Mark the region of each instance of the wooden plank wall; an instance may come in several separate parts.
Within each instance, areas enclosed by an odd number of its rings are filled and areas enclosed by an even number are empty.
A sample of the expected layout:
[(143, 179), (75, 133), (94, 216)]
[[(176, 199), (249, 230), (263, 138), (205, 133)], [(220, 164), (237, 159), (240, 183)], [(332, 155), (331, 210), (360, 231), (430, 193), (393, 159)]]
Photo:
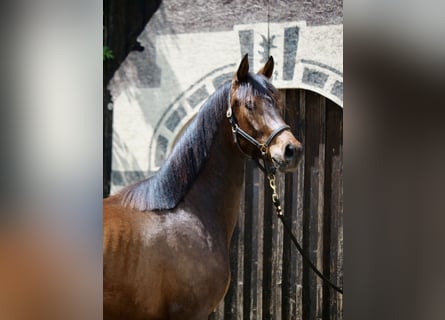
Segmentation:
[[(324, 284), (309, 268), (302, 260), (287, 234), (283, 233), (281, 222), (276, 218), (271, 199), (271, 193), (264, 175), (251, 161), (246, 162), (245, 193), (240, 212), (239, 221), (232, 240), (231, 257), (232, 278), (230, 287), (224, 301), (210, 317), (211, 320), (289, 319), (343, 319), (342, 296)], [(335, 283), (343, 285), (343, 221), (342, 142), (343, 110), (331, 101), (311, 91), (290, 89), (280, 91), (286, 120), (291, 127), (297, 138), (304, 143), (305, 150), (304, 157), (295, 173), (277, 175), (277, 185), (284, 209), (284, 215), (307, 254), (317, 266), (323, 272)]]

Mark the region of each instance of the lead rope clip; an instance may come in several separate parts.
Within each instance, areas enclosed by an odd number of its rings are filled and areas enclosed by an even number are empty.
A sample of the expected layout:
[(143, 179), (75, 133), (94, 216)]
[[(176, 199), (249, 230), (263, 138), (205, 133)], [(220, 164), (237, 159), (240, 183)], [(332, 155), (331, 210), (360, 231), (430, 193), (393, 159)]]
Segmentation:
[(269, 185), (272, 191), (272, 201), (276, 209), (276, 213), (278, 216), (282, 216), (283, 214), (281, 205), (278, 193), (277, 194), (276, 179), (274, 174), (271, 174), (267, 176), (267, 177), (269, 181)]

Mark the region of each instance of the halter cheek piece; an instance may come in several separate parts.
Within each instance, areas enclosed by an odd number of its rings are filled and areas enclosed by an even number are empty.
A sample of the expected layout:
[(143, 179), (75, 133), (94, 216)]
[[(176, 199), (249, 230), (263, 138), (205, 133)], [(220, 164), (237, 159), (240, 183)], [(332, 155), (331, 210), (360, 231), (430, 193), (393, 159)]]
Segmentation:
[(238, 122), (232, 111), (230, 100), (230, 92), (229, 90), (228, 101), (228, 107), (226, 115), (232, 128), (232, 131), (234, 142), (242, 154), (244, 154), (247, 158), (252, 159), (253, 157), (245, 152), (241, 147), (238, 139), (238, 135), (242, 137), (261, 151), (261, 157), (263, 161), (263, 166), (257, 158), (256, 160), (260, 169), (268, 174), (271, 173), (275, 173), (276, 167), (273, 162), (268, 156), (270, 144), (277, 135), (286, 130), (290, 130), (290, 125), (284, 125), (274, 130), (271, 134), (267, 139), (265, 143), (261, 143), (239, 127)]

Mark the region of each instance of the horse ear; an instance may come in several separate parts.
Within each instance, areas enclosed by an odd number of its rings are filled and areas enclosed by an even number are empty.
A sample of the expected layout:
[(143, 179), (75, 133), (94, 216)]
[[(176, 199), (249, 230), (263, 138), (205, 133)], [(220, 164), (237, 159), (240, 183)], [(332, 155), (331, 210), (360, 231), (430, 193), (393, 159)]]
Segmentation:
[(245, 54), (238, 68), (236, 75), (236, 80), (240, 82), (246, 79), (249, 69), (248, 54)]
[(261, 74), (265, 76), (269, 79), (270, 79), (273, 73), (274, 65), (274, 60), (272, 56), (270, 56), (268, 60), (264, 66), (258, 71), (258, 74)]

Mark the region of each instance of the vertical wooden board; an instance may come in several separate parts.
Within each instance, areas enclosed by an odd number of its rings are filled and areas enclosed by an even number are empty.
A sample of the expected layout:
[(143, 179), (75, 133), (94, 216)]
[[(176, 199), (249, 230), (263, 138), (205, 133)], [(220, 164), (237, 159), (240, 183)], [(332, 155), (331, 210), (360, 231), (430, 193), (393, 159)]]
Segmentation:
[[(338, 168), (338, 174), (338, 180), (339, 192), (337, 193), (338, 199), (335, 203), (338, 203), (338, 211), (339, 215), (335, 217), (335, 228), (338, 237), (337, 242), (337, 251), (335, 264), (337, 268), (336, 272), (336, 276), (337, 282), (343, 288), (343, 257), (344, 259), (343, 250), (343, 185), (343, 141), (340, 146), (340, 153), (339, 157), (334, 163), (334, 168)], [(337, 293), (336, 299), (337, 297), (336, 314), (338, 319), (343, 319), (343, 295), (338, 295)]]
[[(339, 214), (334, 217), (334, 218), (338, 240), (337, 238), (337, 248), (336, 263), (337, 269), (336, 271), (338, 284), (343, 288), (343, 263), (344, 259), (343, 250), (343, 220), (344, 216), (343, 205), (343, 140), (343, 109), (341, 109), (340, 130), (340, 140), (339, 153), (338, 157), (334, 157), (334, 172), (338, 181), (337, 185), (339, 189), (336, 193), (338, 199), (334, 202), (338, 204), (338, 209), (335, 211)], [(338, 319), (343, 319), (343, 295), (337, 295), (337, 311)]]
[[(296, 319), (297, 317), (297, 286), (297, 256), (289, 235), (284, 232), (282, 246), (283, 246), (282, 265), (282, 320)], [(298, 182), (299, 172), (302, 163), (294, 174), (289, 173), (285, 175), (284, 184), (284, 197), (283, 201), (284, 215), (284, 219), (288, 225), (292, 227), (294, 234), (297, 234), (296, 230), (297, 222), (297, 205), (298, 193), (302, 190), (298, 190)], [(291, 126), (291, 130), (298, 139), (302, 139), (299, 135), (298, 117), (299, 113), (299, 90), (293, 89), (285, 90), (283, 101), (284, 107), (284, 114), (286, 122)]]
[(273, 222), (272, 215), (273, 206), (271, 200), (271, 191), (268, 185), (267, 178), (263, 177), (264, 202), (263, 219), (263, 264), (262, 269), (263, 273), (262, 282), (262, 293), (263, 291), (262, 300), (262, 320), (268, 320), (273, 319), (272, 300), (272, 251), (273, 247), (272, 243), (273, 233)]
[(265, 206), (264, 201), (265, 197), (264, 190), (264, 178), (262, 173), (257, 167), (255, 170), (255, 182), (257, 187), (258, 197), (256, 204), (257, 205), (256, 209), (257, 227), (256, 234), (257, 238), (256, 247), (257, 258), (255, 262), (257, 271), (255, 279), (255, 291), (253, 291), (256, 296), (254, 312), (251, 318), (253, 320), (259, 319), (263, 319), (263, 292), (262, 288), (263, 282), (263, 247), (264, 241), (263, 237), (264, 223), (264, 208)]
[[(236, 281), (234, 284), (236, 287), (235, 300), (236, 306), (235, 304), (236, 311), (232, 319), (242, 320), (243, 310), (243, 297), (244, 283), (243, 279), (244, 271), (244, 252), (250, 250), (249, 245), (245, 243), (244, 239), (246, 230), (245, 229), (246, 207), (247, 203), (245, 199), (242, 198), (241, 201), (240, 211), (238, 220), (239, 232), (237, 243), (237, 250), (233, 253), (237, 255), (237, 264), (238, 264), (236, 277)], [(244, 182), (244, 191), (246, 188), (246, 179)]]
[[(311, 196), (309, 191), (311, 190), (310, 170), (313, 164), (312, 153), (314, 142), (310, 139), (314, 140), (313, 135), (310, 131), (313, 127), (313, 117), (312, 112), (313, 107), (306, 104), (307, 100), (306, 97), (310, 93), (305, 92), (306, 115), (305, 138), (305, 174), (304, 187), (305, 191), (304, 195), (303, 222), (303, 249), (305, 254), (311, 257), (309, 248), (310, 238), (309, 240), (310, 214), (310, 202)], [(303, 319), (310, 319), (315, 317), (311, 311), (313, 307), (312, 301), (314, 300), (313, 291), (309, 286), (311, 280), (310, 271), (305, 263), (303, 263), (303, 282), (302, 311)]]
[[(283, 267), (282, 263), (283, 259), (283, 228), (281, 223), (276, 216), (276, 211), (274, 206), (271, 213), (273, 224), (273, 247), (272, 251), (273, 255), (272, 266), (272, 287), (273, 297), (272, 301), (273, 307), (273, 319), (282, 319), (282, 281)], [(284, 190), (285, 182), (284, 184), (285, 176), (283, 173), (279, 173), (276, 177), (277, 181), (277, 191), (279, 195), (282, 206), (285, 205), (284, 200)]]
[[(282, 243), (283, 250), (282, 253), (282, 273), (281, 296), (282, 300), (281, 309), (281, 319), (286, 320), (290, 319), (290, 314), (292, 297), (291, 286), (291, 249), (290, 238), (288, 234), (284, 233)], [(290, 200), (291, 188), (289, 183), (291, 174), (286, 174), (284, 180), (283, 188), (281, 188), (283, 196), (281, 197), (283, 209), (284, 218), (288, 224), (292, 224), (292, 204)], [(283, 116), (287, 124), (291, 125), (291, 130), (294, 131), (293, 118), (293, 112), (291, 112), (292, 107), (288, 105), (290, 92), (295, 92), (295, 90), (283, 90), (285, 91), (280, 91), (283, 108)]]
[[(304, 226), (303, 245), (308, 256), (322, 272), (323, 211), (324, 167), (325, 107), (325, 99), (317, 94), (308, 91), (306, 94), (306, 119), (305, 156), (306, 160), (305, 167), (305, 178), (304, 213)], [(308, 266), (304, 266), (303, 277), (304, 284), (303, 303), (303, 311), (305, 319), (314, 319), (322, 317), (322, 282), (316, 276)]]
[[(331, 240), (331, 259), (330, 263), (331, 271), (331, 277), (336, 284), (342, 287), (343, 285), (343, 191), (342, 168), (342, 146), (340, 146), (340, 155), (333, 158), (333, 177), (332, 182), (334, 186), (335, 193), (333, 194), (332, 213)], [(333, 295), (330, 308), (332, 314), (336, 316), (332, 319), (343, 319), (342, 312), (343, 308), (342, 301), (343, 296), (337, 293)]]
[(243, 279), (244, 271), (244, 250), (250, 250), (249, 246), (245, 247), (244, 236), (245, 238), (245, 211), (246, 213), (245, 205), (245, 201), (241, 200), (242, 204), (241, 209), (242, 207), (239, 217), (238, 224), (240, 229), (240, 233), (238, 239), (238, 247), (236, 253), (238, 257), (238, 268), (236, 278), (236, 313), (234, 319), (241, 320), (243, 319), (243, 299), (244, 283)]
[(245, 261), (245, 272), (244, 279), (249, 282), (249, 287), (244, 289), (245, 298), (244, 305), (245, 309), (244, 312), (243, 319), (256, 319), (257, 309), (257, 299), (258, 301), (257, 292), (261, 285), (258, 279), (258, 250), (259, 236), (258, 231), (259, 227), (258, 206), (259, 202), (258, 175), (256, 165), (252, 162), (250, 167), (251, 171), (252, 190), (251, 203), (252, 204), (250, 220), (250, 226), (251, 241), (249, 245), (250, 247), (250, 261)]
[[(324, 268), (323, 260), (324, 244), (324, 200), (325, 164), (325, 156), (326, 122), (326, 99), (320, 95), (320, 101), (319, 105), (320, 111), (320, 132), (319, 155), (316, 163), (318, 174), (318, 192), (316, 202), (317, 200), (317, 231), (316, 246), (317, 250), (316, 257), (316, 264), (318, 269), (323, 272)], [(321, 319), (323, 316), (323, 288), (324, 284), (323, 280), (314, 275), (317, 282), (317, 306), (316, 310), (317, 318)]]
[[(306, 192), (305, 185), (305, 181), (306, 151), (297, 170), (297, 179), (296, 218), (293, 222), (293, 227), (296, 232), (297, 239), (302, 246), (303, 242), (304, 218), (304, 201)], [(296, 281), (297, 285), (296, 290), (296, 319), (303, 319), (303, 260), (300, 253), (293, 247), (292, 255), (297, 257), (296, 259)], [(303, 144), (304, 149), (306, 149), (306, 90), (299, 90), (299, 100), (297, 112), (297, 132), (296, 130), (297, 137)]]
[(245, 180), (245, 195), (244, 199), (245, 205), (244, 234), (244, 247), (243, 254), (244, 258), (243, 275), (242, 279), (243, 283), (243, 298), (242, 302), (243, 306), (243, 320), (249, 320), (252, 306), (252, 276), (253, 250), (254, 252), (253, 243), (253, 233), (255, 229), (253, 225), (254, 207), (255, 196), (254, 195), (255, 190), (254, 179), (254, 164), (250, 161), (246, 161)]
[[(273, 319), (281, 319), (282, 315), (282, 277), (283, 269), (282, 271), (283, 249), (283, 229), (281, 223), (276, 216), (276, 210), (273, 205), (270, 213), (272, 222), (272, 239), (271, 284), (271, 295), (272, 293), (271, 301), (272, 309), (271, 313)], [(284, 196), (285, 192), (284, 187), (284, 174), (280, 172), (276, 172), (276, 178), (277, 192), (282, 203), (282, 206), (284, 203)], [(280, 90), (280, 103), (285, 102), (285, 90)], [(268, 180), (266, 187), (270, 189)]]
[[(324, 202), (324, 234), (323, 259), (324, 273), (331, 281), (335, 282), (331, 274), (331, 267), (330, 265), (332, 248), (331, 245), (331, 233), (332, 221), (331, 217), (332, 213), (332, 170), (333, 150), (337, 141), (336, 136), (335, 123), (333, 122), (332, 115), (333, 115), (331, 106), (328, 101), (326, 104), (326, 128), (325, 161), (325, 170), (324, 193), (325, 197)], [(331, 289), (328, 284), (325, 283), (323, 287), (323, 319), (328, 320), (332, 318), (331, 310), (332, 294)]]
[[(328, 100), (326, 114), (327, 123), (326, 146), (326, 175), (329, 171), (329, 180), (327, 175), (326, 180), (327, 187), (325, 191), (328, 203), (324, 206), (326, 215), (325, 220), (330, 222), (329, 229), (325, 228), (325, 233), (329, 235), (329, 243), (324, 242), (329, 246), (329, 252), (324, 251), (328, 255), (325, 260), (325, 265), (330, 269), (329, 275), (330, 279), (336, 284), (341, 286), (342, 262), (342, 245), (343, 237), (342, 220), (343, 214), (342, 201), (343, 197), (342, 180), (342, 148), (343, 142), (342, 138), (343, 118), (343, 110), (333, 102)], [(325, 288), (325, 293), (329, 295), (329, 300), (325, 299), (325, 303), (326, 307), (329, 311), (330, 318), (326, 317), (328, 319), (342, 319), (342, 304), (341, 302), (342, 296), (331, 289)]]
[[(303, 244), (303, 228), (304, 206), (304, 197), (305, 191), (304, 187), (305, 165), (306, 161), (304, 155), (293, 178), (293, 192), (294, 196), (292, 199), (294, 202), (293, 216), (294, 216), (292, 227), (300, 244)], [(303, 270), (303, 261), (301, 255), (293, 245), (292, 250), (291, 251), (294, 263), (293, 267), (296, 277), (296, 289), (295, 287), (296, 302), (295, 319), (302, 319), (302, 306)], [(304, 90), (298, 90), (296, 114), (296, 136), (299, 141), (303, 143), (303, 148), (306, 148), (305, 143), (306, 132), (305, 128), (306, 120), (306, 94)]]

